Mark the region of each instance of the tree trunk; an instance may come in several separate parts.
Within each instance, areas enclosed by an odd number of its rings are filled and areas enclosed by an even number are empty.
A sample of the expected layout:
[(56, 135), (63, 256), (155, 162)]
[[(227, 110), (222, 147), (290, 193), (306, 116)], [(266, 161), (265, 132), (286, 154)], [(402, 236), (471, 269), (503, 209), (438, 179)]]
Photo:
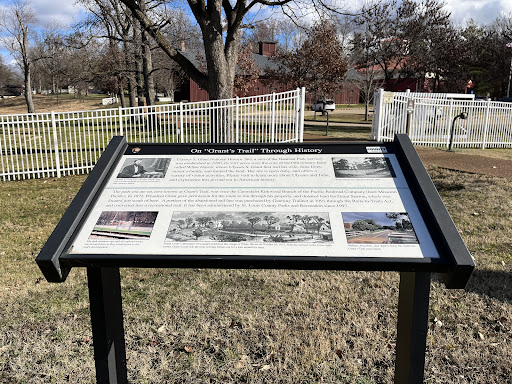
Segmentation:
[(126, 101), (124, 93), (123, 79), (121, 75), (119, 73), (117, 76), (118, 84), (119, 84), (118, 88), (121, 105), (122, 108), (126, 108)]
[[(205, 51), (208, 70), (208, 92), (210, 100), (218, 100), (231, 99), (233, 96), (233, 86), (235, 77), (238, 48), (235, 44), (226, 49), (221, 35), (212, 31), (209, 33), (202, 33), (205, 40), (205, 44), (211, 48)], [(212, 108), (210, 115), (210, 141), (214, 143), (230, 142), (234, 141), (233, 129), (231, 115), (229, 109), (223, 101), (219, 101), (216, 108)]]
[(32, 95), (31, 72), (30, 63), (26, 60), (24, 60), (24, 78), (25, 94), (25, 98), (27, 106), (27, 109), (28, 113), (35, 113), (35, 108)]
[(144, 29), (141, 34), (143, 43), (143, 56), (142, 54), (143, 62), (143, 70), (144, 86), (145, 94), (147, 105), (155, 105), (155, 88), (153, 74), (152, 57), (148, 39)]
[[(144, 90), (147, 105), (155, 105), (155, 88), (153, 76), (152, 53), (151, 55), (150, 43), (147, 37), (147, 33), (142, 25), (140, 31), (141, 40), (142, 60), (143, 68)], [(145, 1), (141, 1), (140, 3), (142, 11), (145, 12)], [(137, 22), (135, 18), (133, 22)]]
[(144, 82), (142, 54), (141, 40), (141, 36), (139, 24), (134, 18), (133, 33), (133, 42), (136, 73), (137, 88), (138, 104), (140, 106), (144, 106)]

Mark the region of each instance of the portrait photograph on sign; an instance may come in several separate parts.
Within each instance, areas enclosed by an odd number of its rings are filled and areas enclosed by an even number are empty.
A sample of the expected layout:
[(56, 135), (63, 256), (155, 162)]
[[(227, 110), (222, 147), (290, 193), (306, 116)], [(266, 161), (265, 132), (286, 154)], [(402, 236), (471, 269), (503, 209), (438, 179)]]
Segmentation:
[(135, 157), (133, 158), (127, 158), (124, 163), (117, 177), (118, 178), (164, 178), (171, 160), (170, 158), (157, 158)]
[(391, 178), (396, 177), (391, 164), (387, 157), (360, 157), (345, 156), (343, 157), (336, 157), (332, 158), (332, 162), (336, 178)]
[(102, 212), (89, 237), (91, 239), (150, 239), (158, 212), (133, 212), (111, 211)]
[(169, 241), (181, 242), (200, 241), (228, 242), (287, 243), (311, 243), (332, 242), (332, 235), (328, 213), (294, 213), (272, 212), (213, 212), (174, 212), (165, 238)]
[(342, 214), (344, 227), (347, 239), (347, 243), (352, 244), (418, 244), (419, 242), (408, 214), (404, 212), (343, 212)]

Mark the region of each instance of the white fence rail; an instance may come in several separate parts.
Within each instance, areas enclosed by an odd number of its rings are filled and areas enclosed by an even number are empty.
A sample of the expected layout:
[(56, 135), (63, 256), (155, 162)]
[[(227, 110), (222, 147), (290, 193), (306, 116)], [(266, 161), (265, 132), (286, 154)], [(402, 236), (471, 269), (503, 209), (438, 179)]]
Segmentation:
[(304, 88), (291, 91), (267, 95), (203, 102), (124, 108), (105, 109), (90, 111), (5, 115), (0, 115), (0, 131), (1, 177), (3, 181), (29, 178), (50, 177), (88, 172), (94, 165), (112, 137), (117, 135), (126, 136), (128, 142), (159, 143), (256, 143), (301, 142), (303, 137)]
[[(499, 148), (512, 147), (512, 103), (468, 100), (460, 100), (468, 95), (445, 94), (433, 96), (432, 94), (401, 92), (386, 92), (380, 90), (375, 93), (374, 107), (375, 111), (372, 126), (372, 138), (379, 141), (392, 141), (396, 133), (407, 133), (407, 104), (409, 100), (414, 100), (414, 111), (412, 112), (409, 135), (413, 143), (417, 145), (448, 147), (453, 127), (453, 147)], [(456, 119), (454, 118), (462, 112), (468, 112), (468, 120)]]

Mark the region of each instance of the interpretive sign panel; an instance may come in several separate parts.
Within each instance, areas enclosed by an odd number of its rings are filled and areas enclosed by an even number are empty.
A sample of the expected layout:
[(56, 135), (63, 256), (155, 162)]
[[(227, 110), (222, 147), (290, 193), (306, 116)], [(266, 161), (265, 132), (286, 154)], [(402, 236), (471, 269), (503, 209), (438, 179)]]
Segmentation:
[(446, 273), (453, 287), (465, 285), (475, 265), (407, 136), (401, 135), (393, 143), (245, 144), (129, 144), (122, 138), (114, 138), (36, 260), (49, 281), (63, 281), (70, 269), (74, 266), (268, 268), (386, 270), (437, 272)]
[(289, 146), (273, 147), (219, 146), (213, 147), (196, 145), (183, 147), (162, 146), (160, 151), (147, 154), (144, 146), (137, 147), (136, 154), (128, 152), (122, 156), (69, 251), (70, 254), (89, 254), (216, 255), (319, 256), (440, 258), (395, 155), (384, 147), (364, 146), (352, 147), (357, 153), (344, 153), (342, 146)]
[(389, 270), (400, 272), (395, 383), (423, 382), (424, 359), (428, 321), (428, 309), (431, 271), (445, 274), (448, 288), (464, 288), (474, 268), (474, 263), (408, 137), (399, 134), (393, 143), (279, 144), (196, 144), (192, 145), (144, 144), (127, 144), (124, 138), (114, 137), (36, 259), (48, 281), (63, 282), (72, 267), (87, 267), (97, 382), (127, 383), (126, 361), (119, 267), (167, 267)]

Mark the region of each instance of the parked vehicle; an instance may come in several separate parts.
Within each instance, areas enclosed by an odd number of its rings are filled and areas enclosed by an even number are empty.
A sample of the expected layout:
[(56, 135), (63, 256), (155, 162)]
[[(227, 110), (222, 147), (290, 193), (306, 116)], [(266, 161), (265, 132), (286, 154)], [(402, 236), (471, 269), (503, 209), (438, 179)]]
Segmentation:
[(335, 104), (333, 100), (329, 99), (325, 100), (317, 100), (317, 102), (311, 105), (311, 110), (317, 112), (321, 112), (323, 113), (333, 111), (335, 110)]
[(479, 95), (475, 96), (475, 101), (491, 101), (491, 98), (487, 96), (477, 96)]
[(512, 97), (504, 97), (502, 98), (501, 98), (497, 101), (506, 102), (512, 102)]

